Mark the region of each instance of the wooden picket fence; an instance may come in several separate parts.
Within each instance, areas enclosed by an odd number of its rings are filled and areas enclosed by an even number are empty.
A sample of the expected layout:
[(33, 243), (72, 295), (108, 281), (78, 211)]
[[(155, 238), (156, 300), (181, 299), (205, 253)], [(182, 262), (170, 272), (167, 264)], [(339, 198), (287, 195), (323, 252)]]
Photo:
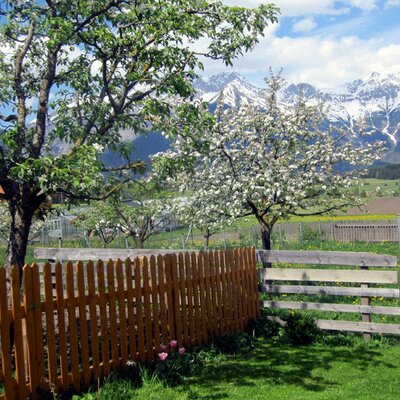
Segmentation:
[[(14, 268), (7, 278), (5, 268), (0, 268), (0, 315), (1, 357), (0, 380), (5, 390), (0, 399), (40, 399), (40, 390), (65, 390), (71, 387), (76, 391), (88, 388), (90, 384), (108, 375), (112, 369), (124, 368), (130, 361), (146, 362), (156, 359), (162, 345), (176, 338), (179, 347), (184, 346), (202, 345), (216, 335), (245, 330), (248, 321), (259, 315), (258, 286), (255, 250), (239, 249), (228, 251), (171, 254), (114, 261), (94, 261), (60, 264), (28, 265), (24, 266), (21, 290), (18, 270)], [(9, 300), (6, 289), (11, 289)]]

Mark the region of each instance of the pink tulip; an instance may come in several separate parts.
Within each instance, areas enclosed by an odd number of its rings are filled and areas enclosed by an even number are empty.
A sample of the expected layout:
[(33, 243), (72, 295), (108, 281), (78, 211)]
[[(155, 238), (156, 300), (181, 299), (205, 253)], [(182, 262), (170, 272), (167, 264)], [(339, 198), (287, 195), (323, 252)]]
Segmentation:
[(163, 353), (167, 352), (168, 351), (168, 347), (165, 345), (161, 345), (160, 347), (160, 351)]
[(171, 340), (170, 345), (171, 349), (173, 349), (177, 347), (178, 343), (176, 340)]
[(180, 347), (178, 351), (180, 355), (184, 355), (186, 351), (187, 350), (183, 347)]
[(162, 352), (158, 354), (158, 356), (161, 361), (165, 361), (167, 359), (168, 355), (168, 353), (164, 352)]

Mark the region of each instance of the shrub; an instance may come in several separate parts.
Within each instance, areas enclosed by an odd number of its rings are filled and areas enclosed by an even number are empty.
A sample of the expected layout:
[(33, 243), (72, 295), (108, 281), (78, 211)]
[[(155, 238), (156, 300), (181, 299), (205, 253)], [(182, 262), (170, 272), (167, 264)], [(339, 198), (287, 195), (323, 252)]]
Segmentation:
[(248, 327), (249, 331), (254, 332), (255, 337), (263, 337), (267, 339), (278, 336), (282, 328), (278, 322), (268, 319), (268, 315), (263, 312), (260, 317), (255, 320), (250, 321)]
[(238, 333), (228, 333), (218, 337), (214, 338), (214, 344), (219, 351), (223, 353), (233, 354), (237, 354), (246, 353), (253, 350), (255, 346), (255, 338), (247, 333), (236, 332)]
[(320, 330), (317, 326), (315, 320), (310, 315), (303, 313), (296, 312), (288, 315), (285, 319), (286, 324), (284, 328), (286, 337), (289, 342), (296, 345), (304, 345), (313, 343), (317, 339), (320, 334)]

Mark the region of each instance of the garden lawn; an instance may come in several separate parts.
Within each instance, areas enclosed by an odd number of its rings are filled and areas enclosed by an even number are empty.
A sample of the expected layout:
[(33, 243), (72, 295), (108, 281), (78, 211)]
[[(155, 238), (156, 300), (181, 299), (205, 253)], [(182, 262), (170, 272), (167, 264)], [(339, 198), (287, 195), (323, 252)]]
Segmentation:
[[(362, 343), (349, 347), (328, 347), (321, 344), (302, 347), (293, 346), (261, 341), (257, 346), (253, 353), (243, 356), (224, 356), (209, 364), (200, 376), (187, 379), (185, 384), (172, 388), (165, 388), (160, 383), (148, 381), (140, 388), (135, 388), (125, 381), (108, 383), (103, 386), (100, 399), (171, 400), (193, 400), (197, 399), (212, 400), (255, 400), (259, 399), (278, 400), (336, 400), (341, 399), (364, 400), (396, 400), (400, 398), (400, 376), (399, 372), (400, 346), (382, 346), (376, 347)], [(93, 393), (78, 399), (97, 400), (97, 394)]]

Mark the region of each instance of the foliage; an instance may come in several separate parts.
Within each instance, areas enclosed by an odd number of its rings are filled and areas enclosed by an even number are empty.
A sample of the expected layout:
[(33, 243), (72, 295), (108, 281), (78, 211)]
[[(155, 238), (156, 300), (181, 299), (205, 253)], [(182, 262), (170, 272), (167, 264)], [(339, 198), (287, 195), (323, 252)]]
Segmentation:
[(152, 235), (160, 231), (166, 223), (170, 222), (171, 216), (171, 198), (172, 194), (166, 191), (155, 182), (146, 178), (134, 182), (128, 183), (119, 191), (113, 196), (106, 200), (98, 202), (92, 202), (88, 208), (78, 211), (78, 216), (77, 225), (99, 236), (104, 246), (110, 244), (118, 233), (122, 233), (126, 236), (132, 237), (135, 241), (137, 247), (142, 248), (145, 241)]
[(269, 339), (278, 336), (282, 329), (279, 323), (268, 318), (268, 315), (263, 308), (261, 315), (257, 319), (250, 321), (249, 326), (249, 331), (254, 333), (255, 337), (263, 337)]
[(247, 353), (251, 351), (255, 348), (255, 340), (253, 336), (247, 333), (237, 332), (233, 333), (227, 333), (221, 336), (217, 336), (214, 340), (214, 344), (217, 349), (223, 353), (232, 354), (243, 354)]
[(284, 328), (286, 336), (289, 342), (295, 345), (307, 345), (312, 343), (316, 341), (321, 332), (312, 316), (306, 313), (302, 312), (293, 312), (285, 317), (285, 326)]
[[(234, 58), (250, 50), (258, 41), (268, 23), (276, 21), (278, 10), (272, 5), (262, 5), (255, 9), (226, 6), (219, 1), (193, 0), (151, 2), (142, 0), (75, 0), (63, 1), (20, 0), (1, 2), (0, 11), (2, 22), (0, 30), (0, 184), (5, 193), (1, 196), (10, 204), (13, 223), (11, 227), (12, 240), (7, 263), (22, 266), (26, 250), (26, 243), (33, 214), (49, 194), (62, 193), (72, 201), (87, 199), (103, 199), (119, 188), (136, 173), (143, 171), (144, 163), (131, 160), (129, 146), (123, 143), (125, 132), (136, 135), (149, 130), (159, 129), (172, 134), (181, 114), (193, 124), (205, 112), (200, 108), (184, 102), (194, 95), (193, 80), (196, 76), (195, 70), (202, 69), (201, 57), (208, 57), (231, 65)], [(110, 168), (103, 163), (102, 154), (105, 148), (119, 152), (124, 161), (118, 166)], [(207, 43), (200, 51), (198, 41), (207, 37)]]
[(323, 103), (307, 104), (305, 98), (300, 95), (295, 106), (287, 106), (280, 100), (285, 81), (279, 76), (272, 75), (267, 80), (266, 99), (267, 111), (250, 105), (237, 109), (225, 109), (221, 100), (216, 112), (215, 120), (204, 126), (194, 126), (191, 132), (184, 131), (175, 141), (172, 149), (158, 157), (159, 171), (175, 171), (171, 180), (192, 199), (193, 209), (199, 221), (213, 220), (228, 223), (247, 215), (254, 215), (262, 227), (264, 246), (267, 247), (273, 226), (278, 220), (291, 215), (329, 213), (360, 201), (347, 188), (353, 186), (362, 170), (356, 168), (340, 173), (340, 166), (345, 163), (355, 166), (364, 167), (372, 163), (380, 154), (382, 143), (361, 145), (353, 142), (349, 133), (336, 127), (326, 125), (326, 109)]
[(161, 351), (158, 355), (159, 360), (156, 363), (154, 367), (154, 374), (159, 380), (170, 385), (175, 385), (182, 382), (183, 377), (192, 375), (200, 372), (203, 366), (203, 362), (196, 352), (188, 352), (185, 347), (177, 348), (177, 340), (172, 340), (169, 344), (169, 352), (168, 350), (168, 346), (162, 346)]

